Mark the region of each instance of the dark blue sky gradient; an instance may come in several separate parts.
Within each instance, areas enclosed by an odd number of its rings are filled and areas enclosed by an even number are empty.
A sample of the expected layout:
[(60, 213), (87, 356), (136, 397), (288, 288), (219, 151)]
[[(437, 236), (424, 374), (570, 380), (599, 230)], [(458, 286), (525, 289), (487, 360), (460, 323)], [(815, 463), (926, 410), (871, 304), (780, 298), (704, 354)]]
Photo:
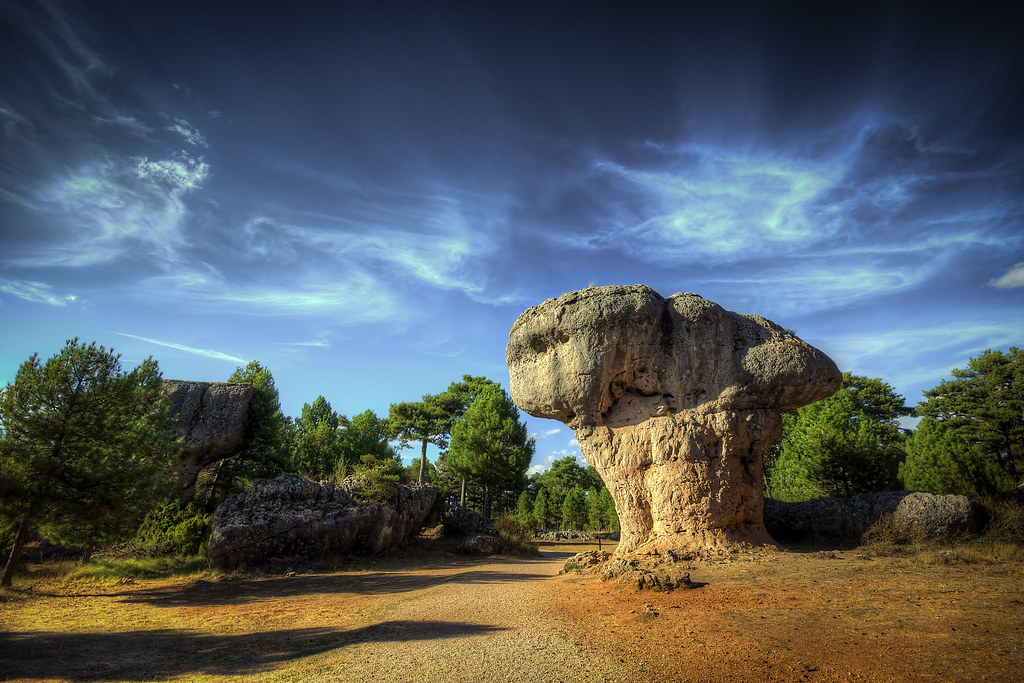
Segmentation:
[[(46, 2), (8, 0), (0, 8), (0, 381), (9, 381), (32, 351), (48, 357), (73, 335), (116, 347), (128, 365), (153, 354), (167, 377), (220, 381), (251, 358), (270, 366), (289, 415), (321, 394), (347, 415), (441, 390), (466, 372), (508, 383), (503, 350), (512, 321), (526, 307), (588, 284), (649, 284), (664, 295), (691, 290), (738, 312), (762, 314), (829, 352), (842, 368), (890, 381), (914, 405), (925, 390), (985, 349), (1020, 345), (1024, 326), (1024, 98), (1020, 16), (981, 4), (948, 10), (931, 3), (730, 3), (697, 10), (680, 3), (340, 3)], [(577, 450), (568, 429), (554, 422), (529, 420), (539, 439), (536, 466)]]

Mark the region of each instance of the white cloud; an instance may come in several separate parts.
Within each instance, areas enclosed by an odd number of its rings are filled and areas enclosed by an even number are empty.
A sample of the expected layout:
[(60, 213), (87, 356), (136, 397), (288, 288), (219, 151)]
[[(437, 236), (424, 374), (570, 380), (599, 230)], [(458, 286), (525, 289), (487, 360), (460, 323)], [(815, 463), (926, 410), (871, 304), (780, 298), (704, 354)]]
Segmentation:
[(248, 361), (236, 356), (214, 350), (197, 348), (177, 343), (158, 340), (126, 333), (114, 332), (118, 335), (156, 345), (181, 351), (188, 353), (218, 360), (225, 360), (233, 363), (245, 365)]
[(1000, 277), (989, 282), (988, 285), (999, 288), (1009, 288), (1024, 287), (1024, 262), (1018, 262), (1009, 271)]
[(536, 441), (542, 440), (561, 432), (561, 429), (557, 428), (552, 428), (540, 433), (531, 433), (530, 436), (532, 438)]
[(531, 465), (527, 471), (527, 475), (539, 474), (548, 470), (555, 461), (567, 457), (574, 457), (579, 465), (585, 469), (589, 464), (579, 450), (575, 450), (561, 449), (563, 450), (550, 451), (540, 463)]
[(149, 161), (145, 156), (136, 160), (136, 170), (139, 178), (149, 180), (166, 186), (173, 191), (187, 191), (197, 189), (209, 175), (209, 166), (202, 157), (195, 159), (183, 153), (180, 160), (169, 160)]
[(53, 293), (53, 287), (47, 284), (33, 281), (14, 281), (0, 278), (0, 291), (33, 303), (41, 303), (63, 307), (76, 301), (78, 297), (74, 295), (58, 295)]

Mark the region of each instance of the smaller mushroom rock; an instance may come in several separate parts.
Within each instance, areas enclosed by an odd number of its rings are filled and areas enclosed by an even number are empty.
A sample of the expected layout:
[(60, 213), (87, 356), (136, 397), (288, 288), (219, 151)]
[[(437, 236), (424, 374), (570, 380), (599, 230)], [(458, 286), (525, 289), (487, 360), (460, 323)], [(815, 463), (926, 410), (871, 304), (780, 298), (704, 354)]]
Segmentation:
[(743, 543), (758, 545), (773, 542), (763, 526), (762, 453), (781, 436), (781, 413), (829, 396), (840, 386), (841, 374), (829, 357), (763, 317), (730, 312), (695, 294), (676, 294), (666, 299), (644, 285), (589, 288), (569, 293), (526, 310), (513, 324), (506, 353), (512, 398), (521, 409), (534, 416), (560, 420), (574, 429), (584, 456), (599, 472), (616, 502), (622, 533), (616, 555), (657, 555), (669, 550), (715, 552)]

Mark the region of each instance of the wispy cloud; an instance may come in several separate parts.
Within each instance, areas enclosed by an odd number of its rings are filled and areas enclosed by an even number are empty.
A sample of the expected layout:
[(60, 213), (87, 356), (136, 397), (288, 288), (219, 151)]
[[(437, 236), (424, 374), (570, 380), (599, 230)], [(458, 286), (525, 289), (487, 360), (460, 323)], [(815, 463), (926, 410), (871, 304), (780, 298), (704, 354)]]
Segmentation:
[(1015, 264), (1009, 271), (1000, 277), (989, 282), (989, 285), (998, 288), (1009, 288), (1024, 287), (1024, 262), (1020, 262)]
[(956, 367), (966, 367), (968, 360), (989, 349), (997, 349), (1021, 344), (1021, 332), (1024, 328), (1024, 315), (995, 322), (976, 320), (955, 321), (943, 326), (912, 329), (881, 330), (857, 334), (833, 335), (828, 338), (826, 350), (842, 369), (872, 376), (880, 376), (903, 392), (912, 404), (918, 400), (917, 392), (935, 386)]
[(115, 332), (114, 334), (144, 342), (180, 351), (217, 360), (223, 360), (242, 365), (246, 364), (248, 361), (242, 358), (218, 351), (214, 350), (198, 348), (177, 343), (158, 340), (150, 338), (127, 333)]
[(60, 295), (53, 293), (53, 287), (44, 283), (32, 281), (14, 281), (0, 278), (0, 291), (33, 303), (40, 303), (63, 307), (75, 302), (79, 297), (73, 295)]
[(532, 438), (536, 441), (540, 441), (556, 434), (560, 434), (562, 430), (558, 428), (552, 428), (539, 433), (531, 433), (530, 436)]
[(177, 133), (189, 144), (196, 146), (208, 147), (205, 136), (197, 130), (185, 119), (176, 118), (172, 125), (168, 126), (167, 130)]

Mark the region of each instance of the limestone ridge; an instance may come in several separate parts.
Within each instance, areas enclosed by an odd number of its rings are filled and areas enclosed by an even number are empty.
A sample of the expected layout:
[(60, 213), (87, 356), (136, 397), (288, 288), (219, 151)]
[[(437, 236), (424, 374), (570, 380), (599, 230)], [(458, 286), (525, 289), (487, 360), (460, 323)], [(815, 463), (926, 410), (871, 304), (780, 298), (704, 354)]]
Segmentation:
[(762, 454), (781, 435), (781, 413), (829, 396), (840, 386), (841, 373), (825, 354), (763, 317), (730, 312), (696, 294), (682, 293), (665, 298), (644, 285), (588, 288), (563, 295), (526, 310), (513, 324), (506, 353), (512, 398), (521, 409), (534, 416), (560, 420), (574, 429), (584, 456), (598, 470), (616, 502), (622, 533), (617, 554), (658, 554), (666, 550), (717, 551), (742, 543), (760, 544), (773, 542), (763, 526)]
[(176, 420), (171, 436), (181, 439), (181, 456), (171, 471), (177, 478), (175, 490), (178, 496), (187, 501), (193, 497), (199, 472), (208, 465), (236, 454), (245, 443), (249, 410), (254, 393), (253, 385), (246, 383), (217, 383), (174, 380), (163, 380), (162, 389), (169, 396), (170, 414)]

